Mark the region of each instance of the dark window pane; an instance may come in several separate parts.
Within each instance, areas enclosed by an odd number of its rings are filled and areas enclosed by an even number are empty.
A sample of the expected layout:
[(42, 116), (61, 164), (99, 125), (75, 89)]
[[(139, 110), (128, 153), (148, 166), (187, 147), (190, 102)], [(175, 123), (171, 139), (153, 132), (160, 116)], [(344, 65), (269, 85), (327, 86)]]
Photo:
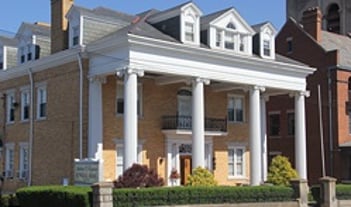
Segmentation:
[(39, 117), (42, 117), (40, 118), (45, 117), (46, 117), (46, 103), (41, 103), (40, 106)]
[(123, 114), (124, 112), (124, 100), (122, 99), (118, 99), (117, 102), (117, 114)]
[(32, 60), (32, 53), (28, 53), (27, 55), (27, 59), (28, 61)]
[(39, 59), (40, 57), (40, 46), (36, 45), (35, 48), (35, 59)]
[(23, 119), (25, 120), (29, 118), (29, 106), (27, 105), (28, 106), (24, 106), (23, 111), (24, 109), (23, 114)]
[(279, 136), (280, 134), (280, 114), (271, 114), (273, 115), (269, 115), (269, 134), (272, 136)]

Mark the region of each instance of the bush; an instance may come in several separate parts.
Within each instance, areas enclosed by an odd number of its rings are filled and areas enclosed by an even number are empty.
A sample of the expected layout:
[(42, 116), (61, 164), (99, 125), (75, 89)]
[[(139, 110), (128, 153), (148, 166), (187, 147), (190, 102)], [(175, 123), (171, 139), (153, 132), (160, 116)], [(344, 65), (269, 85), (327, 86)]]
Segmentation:
[(268, 182), (273, 184), (276, 185), (281, 185), (286, 186), (290, 185), (290, 180), (298, 177), (296, 170), (292, 168), (292, 167), (287, 157), (282, 156), (278, 155), (279, 156), (274, 157), (268, 171)]
[(244, 187), (215, 186), (217, 187), (183, 187), (161, 188), (126, 189), (115, 189), (113, 192), (113, 196), (114, 206), (122, 207), (133, 206), (159, 206), (201, 204), (210, 204), (233, 203), (243, 203), (266, 202), (271, 202), (290, 201), (294, 200), (293, 195), (294, 193), (292, 188), (280, 186), (266, 186)]
[(150, 170), (146, 165), (133, 164), (133, 166), (126, 170), (123, 174), (123, 175), (118, 178), (114, 183), (115, 188), (128, 188), (147, 187), (151, 187), (161, 186), (165, 185), (163, 179), (158, 177), (158, 176), (154, 170)]
[(337, 199), (342, 200), (351, 200), (351, 185), (345, 184), (340, 184), (336, 185), (336, 195)]
[(0, 206), (3, 207), (19, 207), (19, 204), (17, 199), (15, 195), (13, 194), (9, 194), (11, 195), (2, 195), (0, 201)]
[(193, 174), (188, 176), (188, 181), (187, 186), (216, 186), (217, 184), (216, 180), (214, 179), (214, 175), (206, 169), (200, 167), (196, 167), (198, 168), (193, 169), (192, 173)]
[(90, 207), (91, 200), (89, 195), (91, 192), (91, 187), (63, 186), (33, 186), (31, 187), (27, 187), (17, 190), (16, 195), (18, 199), (19, 203), (21, 207), (64, 207)]

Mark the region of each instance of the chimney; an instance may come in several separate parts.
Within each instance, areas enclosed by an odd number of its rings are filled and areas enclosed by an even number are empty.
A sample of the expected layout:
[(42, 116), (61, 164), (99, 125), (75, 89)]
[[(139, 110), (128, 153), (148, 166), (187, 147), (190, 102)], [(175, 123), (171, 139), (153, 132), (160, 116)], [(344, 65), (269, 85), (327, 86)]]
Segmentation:
[(311, 35), (317, 42), (320, 42), (321, 40), (322, 20), (322, 14), (319, 8), (317, 7), (312, 7), (314, 8), (310, 8), (303, 12), (302, 23), (305, 31)]
[(66, 49), (68, 48), (68, 22), (65, 16), (73, 4), (73, 0), (51, 0), (51, 52), (52, 54)]

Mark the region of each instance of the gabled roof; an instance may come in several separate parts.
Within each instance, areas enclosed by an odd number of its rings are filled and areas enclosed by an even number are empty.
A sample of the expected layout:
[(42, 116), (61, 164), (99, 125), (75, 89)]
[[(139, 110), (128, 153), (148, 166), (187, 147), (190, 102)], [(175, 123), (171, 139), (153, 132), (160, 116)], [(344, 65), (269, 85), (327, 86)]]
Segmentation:
[(184, 3), (166, 10), (156, 13), (152, 15), (148, 18), (148, 21), (151, 23), (156, 23), (154, 22), (165, 20), (166, 17), (166, 19), (169, 17), (174, 17), (174, 16), (179, 14), (183, 8), (185, 8), (188, 6), (193, 6), (195, 9), (200, 15), (201, 17), (202, 13), (202, 12), (198, 6), (192, 1), (189, 1)]
[(347, 36), (342, 35), (329, 32), (325, 31), (322, 31), (322, 39), (320, 43), (320, 44), (324, 49), (328, 51), (337, 50), (339, 51), (339, 60), (338, 64), (342, 66), (346, 66), (351, 67), (351, 38)]
[(17, 43), (18, 43), (17, 39), (13, 38), (3, 37), (5, 36), (0, 36), (0, 45), (15, 47), (17, 47)]
[(232, 7), (228, 8), (227, 8), (220, 11), (209, 14), (202, 17), (201, 18), (201, 25), (206, 25), (208, 24), (222, 15), (227, 12), (231, 10), (232, 9), (234, 8)]
[(80, 13), (81, 15), (86, 16), (93, 17), (106, 20), (113, 21), (118, 21), (131, 22), (135, 17), (136, 16), (120, 12), (103, 7), (96, 7), (98, 8), (90, 9), (86, 8), (75, 5), (74, 5), (69, 9), (71, 10), (67, 13), (66, 17), (70, 16), (71, 12), (75, 11)]
[(38, 35), (43, 36), (50, 37), (51, 33), (51, 28), (49, 24), (43, 23), (33, 23), (35, 24), (23, 22), (18, 30), (17, 35), (16, 33), (16, 38), (20, 38), (22, 34), (25, 30), (29, 30), (31, 31), (33, 35)]
[(267, 27), (271, 28), (269, 29), (272, 30), (274, 36), (277, 32), (277, 31), (273, 24), (271, 22), (267, 21), (262, 23), (256, 24), (251, 26), (256, 33), (257, 33), (261, 32), (263, 28)]

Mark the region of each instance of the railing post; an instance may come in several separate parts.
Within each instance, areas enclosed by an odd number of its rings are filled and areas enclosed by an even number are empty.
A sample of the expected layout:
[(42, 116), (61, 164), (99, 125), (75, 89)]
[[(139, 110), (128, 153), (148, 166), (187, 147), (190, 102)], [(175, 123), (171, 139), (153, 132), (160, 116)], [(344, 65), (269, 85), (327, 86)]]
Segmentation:
[(336, 179), (331, 177), (324, 177), (320, 178), (320, 184), (321, 182), (320, 188), (321, 206), (322, 207), (335, 207), (337, 206), (336, 191)]
[(103, 182), (99, 183), (96, 183), (92, 185), (93, 197), (93, 207), (113, 207), (113, 183), (109, 182)]
[(294, 191), (295, 198), (299, 203), (299, 207), (308, 207), (308, 195), (309, 189), (308, 185), (307, 180), (303, 179), (294, 179), (290, 181), (290, 182)]

